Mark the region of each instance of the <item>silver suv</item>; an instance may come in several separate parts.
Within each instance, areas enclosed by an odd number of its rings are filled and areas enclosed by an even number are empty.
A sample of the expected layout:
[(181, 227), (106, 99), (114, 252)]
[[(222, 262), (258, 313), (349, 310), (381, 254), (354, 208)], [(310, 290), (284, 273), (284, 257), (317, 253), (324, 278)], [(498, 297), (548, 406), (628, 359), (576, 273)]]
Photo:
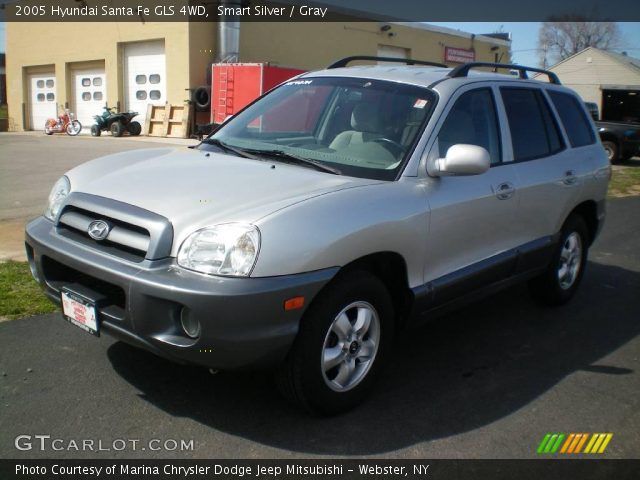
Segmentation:
[[(472, 63), (453, 68), (410, 60), (408, 65), (346, 66), (355, 57), (343, 60), (322, 71), (304, 74), (277, 87), (252, 103), (194, 149), (157, 148), (114, 154), (73, 168), (53, 186), (45, 215), (26, 226), (26, 248), (33, 274), (51, 299), (62, 306), (64, 319), (92, 334), (106, 333), (172, 360), (225, 370), (276, 367), (278, 383), (286, 396), (315, 413), (330, 414), (355, 406), (371, 389), (399, 328), (433, 317), (439, 311), (526, 279), (535, 297), (546, 304), (562, 304), (573, 296), (585, 270), (588, 249), (602, 227), (610, 166), (580, 97), (561, 85), (554, 73), (519, 66)], [(476, 71), (475, 67), (509, 68), (518, 76)], [(527, 78), (529, 70), (548, 76), (548, 83)]]

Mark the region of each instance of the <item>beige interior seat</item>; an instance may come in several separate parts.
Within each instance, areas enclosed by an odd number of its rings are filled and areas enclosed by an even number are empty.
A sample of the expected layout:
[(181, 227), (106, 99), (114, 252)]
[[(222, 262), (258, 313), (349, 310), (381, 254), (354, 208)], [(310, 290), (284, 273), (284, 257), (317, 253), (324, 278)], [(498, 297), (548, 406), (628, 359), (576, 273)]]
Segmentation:
[(375, 104), (367, 103), (362, 103), (355, 106), (351, 115), (351, 130), (344, 131), (337, 135), (328, 147), (335, 150), (340, 150), (355, 144), (361, 144), (365, 142), (369, 142), (377, 138), (383, 138), (381, 119), (379, 115)]

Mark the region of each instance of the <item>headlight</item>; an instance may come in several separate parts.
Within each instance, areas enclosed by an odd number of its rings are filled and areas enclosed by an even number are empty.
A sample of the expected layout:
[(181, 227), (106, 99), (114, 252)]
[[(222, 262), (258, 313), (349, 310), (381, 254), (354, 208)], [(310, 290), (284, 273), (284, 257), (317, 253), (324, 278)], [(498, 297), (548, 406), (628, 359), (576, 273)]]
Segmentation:
[(178, 253), (177, 262), (182, 267), (204, 273), (216, 275), (239, 276), (248, 276), (254, 266), (260, 246), (260, 236), (259, 231), (254, 225), (238, 224), (223, 224), (202, 229), (193, 233), (183, 242)]
[(53, 221), (55, 221), (64, 200), (68, 195), (70, 191), (70, 182), (66, 176), (62, 176), (54, 185), (48, 197), (48, 204), (44, 214), (45, 217)]

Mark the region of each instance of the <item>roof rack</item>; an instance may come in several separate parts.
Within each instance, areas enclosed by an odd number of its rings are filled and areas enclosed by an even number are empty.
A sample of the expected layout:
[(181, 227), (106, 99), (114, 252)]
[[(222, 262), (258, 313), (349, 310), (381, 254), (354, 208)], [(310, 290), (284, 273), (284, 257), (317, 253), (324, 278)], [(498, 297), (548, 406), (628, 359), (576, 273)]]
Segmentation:
[(351, 56), (340, 59), (325, 68), (330, 69), (345, 67), (352, 61), (361, 60), (377, 61), (399, 63), (410, 65), (423, 65), (447, 68), (447, 65), (441, 63), (426, 61), (410, 59), (388, 57), (368, 56)]
[(524, 79), (529, 79), (527, 72), (534, 72), (548, 75), (549, 83), (560, 85), (561, 83), (557, 75), (550, 71), (538, 68), (519, 65), (494, 63), (488, 62), (471, 62), (457, 66), (449, 72), (448, 76), (452, 78), (467, 77), (470, 70), (477, 67), (487, 67), (500, 68), (519, 71), (519, 78)]

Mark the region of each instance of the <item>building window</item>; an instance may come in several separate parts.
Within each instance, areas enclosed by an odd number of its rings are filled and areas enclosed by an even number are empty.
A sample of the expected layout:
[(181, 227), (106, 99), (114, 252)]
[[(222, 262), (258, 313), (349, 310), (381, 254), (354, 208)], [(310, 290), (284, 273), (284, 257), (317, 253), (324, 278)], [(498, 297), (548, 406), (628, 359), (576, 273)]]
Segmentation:
[(102, 78), (100, 77), (97, 77), (93, 78), (93, 86), (100, 87), (98, 86), (102, 86)]
[(81, 84), (83, 87), (87, 87), (91, 85), (91, 81), (90, 78), (82, 78), (81, 83)]
[(158, 74), (151, 74), (149, 77), (149, 83), (154, 84), (159, 84), (160, 82), (160, 75)]
[(147, 92), (143, 90), (140, 90), (136, 91), (136, 99), (139, 100), (146, 100), (147, 98)]
[(54, 81), (53, 79), (50, 79), (46, 80), (46, 87), (49, 88), (53, 88), (54, 86)]
[(36, 83), (37, 88), (44, 88), (45, 86), (44, 80), (38, 80)]
[(151, 90), (149, 93), (149, 98), (152, 100), (159, 100), (161, 97), (161, 92), (158, 90)]
[(93, 93), (93, 100), (96, 101), (101, 101), (103, 98), (103, 93), (98, 91)]
[(37, 96), (37, 100), (38, 102), (42, 102), (45, 101), (45, 95), (43, 93), (39, 93)]
[(135, 80), (137, 84), (141, 85), (146, 83), (147, 79), (146, 75), (139, 74), (141, 75), (136, 75)]
[(55, 97), (53, 93), (47, 93), (47, 96), (46, 94), (47, 101), (54, 101), (55, 99)]
[(91, 93), (89, 92), (83, 92), (82, 95), (82, 100), (85, 101), (90, 101), (91, 99)]

